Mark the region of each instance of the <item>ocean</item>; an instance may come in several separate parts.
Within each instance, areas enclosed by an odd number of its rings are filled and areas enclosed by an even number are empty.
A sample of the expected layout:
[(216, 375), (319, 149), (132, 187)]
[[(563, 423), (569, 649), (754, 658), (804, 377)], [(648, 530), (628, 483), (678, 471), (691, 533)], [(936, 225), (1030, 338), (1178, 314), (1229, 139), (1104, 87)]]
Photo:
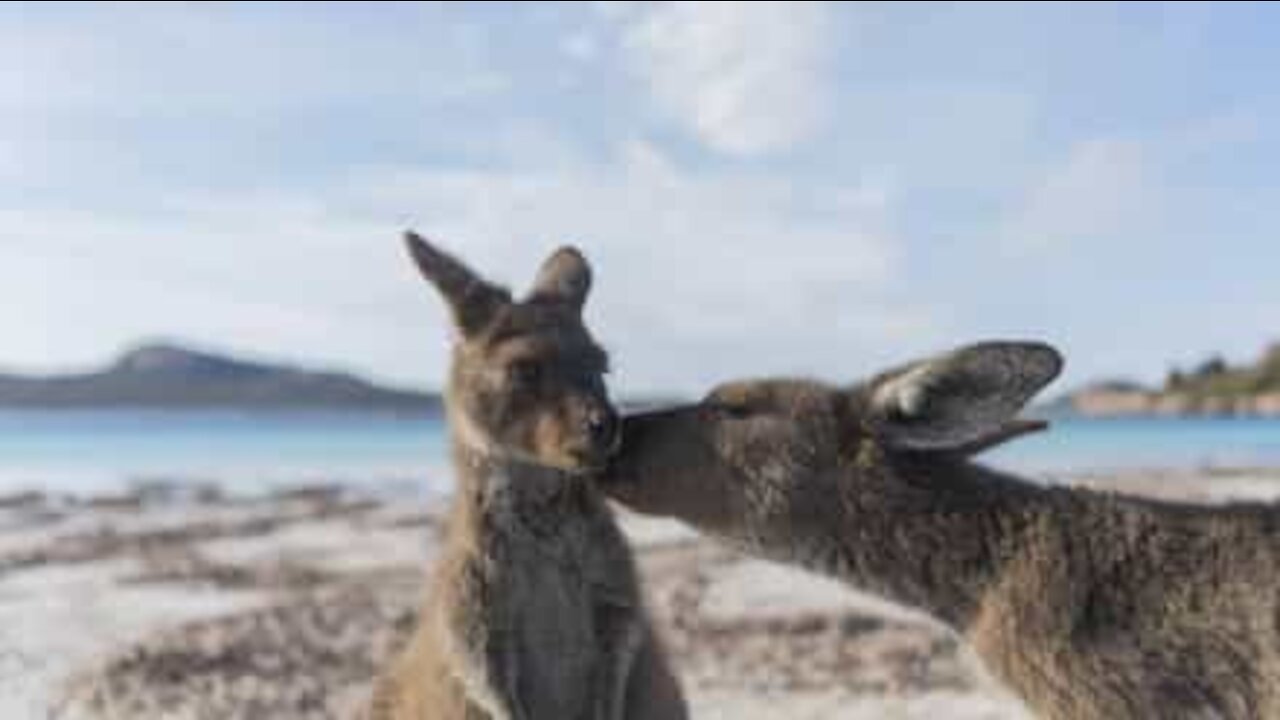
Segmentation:
[[(444, 420), (436, 416), (400, 416), (372, 413), (276, 413), (113, 411), (34, 411), (0, 412), (0, 494), (34, 489), (85, 494), (119, 489), (140, 481), (216, 482), (235, 490), (249, 491), (301, 483), (351, 483), (432, 493), (447, 493), (451, 485)], [(1018, 440), (983, 457), (991, 464), (1037, 475), (1091, 471), (1269, 466), (1280, 467), (1280, 419), (1173, 419), (1057, 420), (1048, 432)]]
[(446, 492), (450, 486), (444, 420), (436, 415), (406, 416), (369, 412), (281, 412), (92, 410), (88, 411), (0, 411), (0, 492), (36, 489), (85, 494), (121, 489), (135, 483), (152, 481), (215, 482), (232, 490), (252, 492), (277, 486), (316, 483), (374, 484), (387, 487), (412, 486), (431, 492)]

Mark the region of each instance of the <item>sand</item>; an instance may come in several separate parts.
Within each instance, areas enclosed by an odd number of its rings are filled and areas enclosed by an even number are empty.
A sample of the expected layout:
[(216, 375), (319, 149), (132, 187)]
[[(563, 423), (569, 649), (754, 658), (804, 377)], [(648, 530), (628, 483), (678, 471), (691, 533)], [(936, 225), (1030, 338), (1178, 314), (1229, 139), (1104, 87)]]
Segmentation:
[[(219, 492), (175, 501), (171, 494), (151, 492), (76, 501), (39, 496), (0, 499), (0, 718), (347, 718), (364, 701), (372, 675), (412, 629), (425, 573), (436, 546), (440, 510), (408, 496), (375, 496), (335, 487), (313, 487), (256, 498), (223, 497)], [(795, 569), (743, 557), (675, 523), (622, 515), (624, 525), (638, 550), (649, 599), (698, 718), (862, 718), (1027, 720), (1018, 702), (990, 682), (954, 636), (927, 617)], [(1280, 498), (1280, 472), (1251, 472), (1152, 473), (1077, 478), (1079, 483), (1212, 502), (1235, 498)]]

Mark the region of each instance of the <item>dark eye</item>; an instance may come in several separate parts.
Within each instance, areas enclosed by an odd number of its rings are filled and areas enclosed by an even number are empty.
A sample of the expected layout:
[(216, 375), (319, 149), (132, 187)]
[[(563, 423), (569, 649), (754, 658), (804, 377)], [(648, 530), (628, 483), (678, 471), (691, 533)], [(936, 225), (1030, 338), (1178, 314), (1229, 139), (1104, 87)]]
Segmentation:
[(510, 366), (508, 371), (509, 377), (513, 383), (527, 386), (537, 384), (541, 378), (541, 368), (537, 363), (530, 361), (517, 361)]

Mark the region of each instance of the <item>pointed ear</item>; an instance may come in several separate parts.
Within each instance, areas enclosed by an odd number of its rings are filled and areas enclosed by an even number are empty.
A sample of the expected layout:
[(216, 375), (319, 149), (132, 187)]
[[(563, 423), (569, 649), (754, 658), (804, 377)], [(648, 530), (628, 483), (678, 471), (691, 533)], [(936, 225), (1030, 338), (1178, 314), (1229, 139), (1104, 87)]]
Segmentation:
[(404, 236), (407, 247), (422, 276), (437, 288), (450, 308), (455, 324), (464, 337), (477, 333), (491, 321), (498, 309), (511, 301), (509, 292), (482, 279), (454, 257), (440, 250), (410, 230)]
[(987, 342), (969, 346), (883, 374), (868, 385), (872, 428), (887, 445), (900, 449), (973, 454), (1045, 426), (1039, 423), (1020, 420), (1015, 416), (1035, 394), (1059, 375), (1063, 364), (1062, 356), (1051, 346), (1034, 342)]
[(529, 295), (531, 299), (540, 299), (566, 303), (581, 311), (591, 286), (591, 268), (585, 257), (576, 247), (564, 246), (555, 251), (541, 266)]

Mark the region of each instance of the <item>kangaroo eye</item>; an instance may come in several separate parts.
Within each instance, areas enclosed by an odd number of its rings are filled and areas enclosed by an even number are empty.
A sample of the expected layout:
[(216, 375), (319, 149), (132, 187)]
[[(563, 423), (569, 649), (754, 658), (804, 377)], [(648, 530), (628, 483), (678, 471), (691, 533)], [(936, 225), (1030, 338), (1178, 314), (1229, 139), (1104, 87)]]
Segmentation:
[(513, 383), (520, 385), (535, 385), (541, 378), (541, 368), (537, 363), (530, 361), (517, 361), (510, 366), (508, 371), (509, 377)]

